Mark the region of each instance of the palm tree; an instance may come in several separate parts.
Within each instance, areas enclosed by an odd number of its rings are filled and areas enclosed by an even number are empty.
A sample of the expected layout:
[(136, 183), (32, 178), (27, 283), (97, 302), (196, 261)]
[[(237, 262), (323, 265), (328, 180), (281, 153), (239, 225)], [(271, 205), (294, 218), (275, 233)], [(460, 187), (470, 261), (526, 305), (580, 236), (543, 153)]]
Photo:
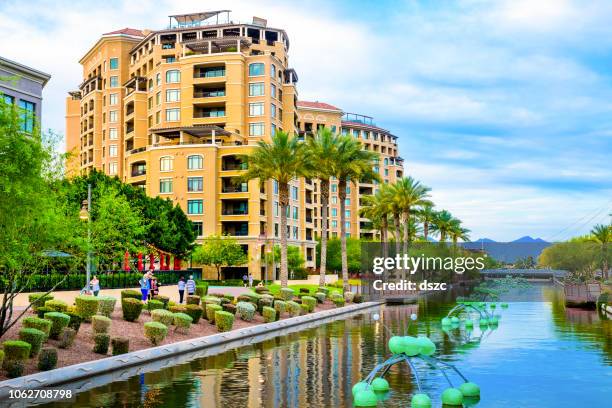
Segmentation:
[(429, 196), (430, 188), (423, 185), (418, 181), (409, 176), (401, 178), (393, 185), (394, 193), (394, 200), (401, 211), (402, 217), (402, 221), (404, 225), (403, 238), (403, 249), (404, 253), (408, 253), (408, 245), (411, 240), (409, 232), (409, 225), (412, 212), (416, 208), (433, 204), (427, 199)]
[(310, 176), (318, 178), (320, 181), (321, 194), (320, 198), (321, 204), (321, 233), (320, 266), (320, 280), (319, 285), (324, 286), (325, 282), (327, 251), (328, 227), (329, 196), (330, 188), (330, 179), (334, 174), (334, 159), (337, 153), (339, 142), (339, 136), (327, 128), (319, 129), (315, 137), (308, 138), (306, 151), (307, 155), (307, 171)]
[(434, 231), (438, 233), (440, 237), (440, 242), (442, 243), (446, 241), (446, 237), (450, 235), (450, 232), (453, 226), (454, 218), (451, 213), (446, 210), (442, 210), (436, 213), (435, 220), (431, 227), (432, 231)]
[(270, 142), (259, 141), (256, 148), (248, 155), (242, 157), (247, 164), (249, 170), (242, 176), (242, 180), (258, 179), (262, 182), (269, 179), (275, 180), (278, 184), (279, 194), (279, 203), (281, 211), (280, 239), (281, 243), (281, 269), (280, 273), (281, 287), (286, 287), (288, 282), (287, 245), (287, 210), (289, 203), (289, 185), (290, 181), (304, 175), (305, 169), (305, 145), (294, 136), (282, 131), (278, 131), (272, 137)]
[(607, 247), (612, 241), (612, 225), (607, 225), (597, 224), (590, 232), (593, 241), (597, 243), (602, 245), (602, 276), (604, 280), (608, 280), (608, 264)]
[(436, 212), (433, 205), (424, 205), (418, 213), (418, 218), (423, 225), (423, 235), (424, 241), (428, 241), (430, 226), (435, 222), (436, 216)]
[(347, 186), (350, 183), (356, 183), (363, 180), (379, 179), (378, 175), (374, 173), (372, 168), (374, 160), (378, 160), (378, 154), (371, 151), (363, 150), (361, 142), (347, 135), (339, 137), (338, 149), (333, 163), (335, 177), (338, 179), (338, 198), (340, 202), (340, 224), (341, 252), (343, 288), (345, 292), (349, 290), (348, 279), (348, 268), (346, 240), (346, 212), (345, 214)]
[(469, 238), (469, 234), (470, 230), (461, 226), (462, 222), (457, 218), (453, 218), (453, 222), (451, 223), (451, 227), (448, 233), (453, 243), (453, 247), (457, 245), (458, 240), (467, 241)]
[(381, 241), (383, 252), (383, 257), (388, 257), (388, 232), (389, 222), (390, 204), (388, 198), (388, 185), (384, 185), (376, 191), (374, 195), (369, 195), (362, 198), (362, 207), (359, 213), (364, 217), (370, 219), (373, 225), (376, 225), (380, 231), (381, 237)]

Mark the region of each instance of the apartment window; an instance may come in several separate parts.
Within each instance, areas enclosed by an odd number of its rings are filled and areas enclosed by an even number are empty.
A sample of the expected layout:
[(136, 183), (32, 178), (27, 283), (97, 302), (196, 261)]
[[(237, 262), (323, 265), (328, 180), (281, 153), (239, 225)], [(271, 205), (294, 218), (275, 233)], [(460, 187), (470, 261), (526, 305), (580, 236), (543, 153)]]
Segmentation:
[(275, 78), (276, 72), (276, 66), (272, 64), (271, 63), (270, 70), (270, 76), (271, 78)]
[(249, 115), (252, 116), (260, 116), (264, 115), (264, 104), (263, 102), (259, 102), (257, 103), (250, 103), (249, 106)]
[(114, 93), (109, 95), (109, 105), (111, 105), (112, 106), (117, 104), (118, 102), (118, 94)]
[(157, 111), (155, 115), (156, 119), (156, 124), (159, 124), (161, 121), (161, 116), (159, 110), (158, 113)]
[(161, 102), (161, 92), (157, 92), (156, 95), (155, 99), (156, 101), (156, 105), (159, 106)]
[(336, 196), (332, 196), (331, 199), (331, 203), (333, 204), (337, 204), (337, 198)]
[(293, 219), (297, 220), (298, 218), (298, 207), (294, 206), (293, 209)]
[(331, 191), (332, 193), (336, 193), (337, 191), (337, 184), (332, 184), (331, 187)]
[(1, 96), (0, 94), (0, 98), (3, 99), (6, 104), (8, 104), (12, 105), (14, 102), (14, 97), (9, 95), (2, 94)]
[(250, 83), (249, 86), (249, 96), (263, 96), (264, 94), (264, 83)]
[(117, 157), (117, 145), (110, 145), (109, 148), (109, 157)]
[(201, 177), (188, 177), (187, 184), (187, 188), (188, 192), (202, 192), (203, 190), (203, 178)]
[(385, 158), (384, 160), (384, 164), (386, 167), (389, 163), (389, 162), (388, 158)]
[(279, 237), (279, 225), (275, 223), (274, 226), (274, 235), (275, 237)]
[(180, 109), (166, 109), (166, 121), (179, 121), (180, 119)]
[(118, 132), (117, 128), (109, 128), (109, 139), (112, 140), (117, 140), (118, 138)]
[(299, 227), (295, 226), (293, 228), (293, 238), (296, 239), (298, 238), (298, 228)]
[(111, 58), (110, 61), (110, 69), (113, 70), (118, 69), (119, 67), (119, 62), (118, 58)]
[(346, 193), (350, 194), (351, 190), (350, 186), (348, 184), (346, 187)]
[(20, 100), (18, 105), (20, 109), (21, 127), (22, 131), (29, 133), (33, 133), (34, 124), (34, 120), (35, 104), (31, 102), (23, 100)]
[(358, 138), (359, 136), (359, 131), (357, 130), (353, 130), (353, 136), (354, 138)]
[(331, 131), (332, 133), (336, 133), (337, 129), (338, 128), (334, 125), (331, 125)]
[(346, 230), (350, 230), (350, 222), (345, 222), (345, 226)]
[(276, 118), (276, 106), (275, 104), (271, 104), (270, 109), (271, 107), (270, 114), (272, 118)]
[(297, 200), (298, 198), (298, 188), (294, 186), (292, 186), (291, 189), (291, 197), (293, 200)]
[(344, 134), (344, 136), (348, 135), (349, 130), (344, 128), (343, 128), (341, 132), (343, 136)]
[(276, 98), (276, 86), (273, 84), (271, 84), (271, 96), (272, 98)]
[(161, 83), (161, 73), (157, 73), (156, 76), (156, 84), (158, 87)]
[(279, 191), (279, 186), (277, 181), (275, 180), (273, 180), (273, 193), (276, 195), (278, 195)]
[(153, 105), (153, 99), (154, 98), (150, 97), (148, 99), (148, 108), (149, 110), (152, 109)]
[(332, 217), (337, 217), (337, 210), (336, 208), (333, 208), (331, 209)]
[(117, 162), (110, 162), (109, 165), (109, 175), (116, 175), (118, 171), (118, 166)]
[(274, 212), (274, 216), (279, 216), (279, 203), (276, 201), (274, 201), (274, 209), (273, 207)]
[(165, 62), (168, 63), (174, 63), (176, 60), (177, 59), (173, 56), (167, 56), (169, 57), (165, 57)]
[(265, 71), (264, 64), (262, 63), (253, 63), (249, 65), (249, 76), (259, 76), (264, 75), (264, 69)]
[(165, 194), (172, 193), (173, 189), (173, 180), (170, 178), (163, 178), (165, 179), (160, 179), (159, 190), (160, 194)]
[(167, 90), (166, 91), (166, 102), (179, 102), (180, 100), (180, 90), (178, 89), (169, 89)]
[(188, 204), (187, 213), (191, 215), (203, 214), (203, 200), (199, 199), (201, 200), (188, 200)]
[(384, 171), (385, 176), (388, 176), (389, 175), (389, 171), (390, 170), (386, 169)]
[(263, 136), (264, 132), (264, 123), (250, 123), (249, 126), (249, 135), (252, 136)]
[(196, 222), (192, 221), (193, 228), (194, 234), (197, 236), (195, 237), (199, 237), (203, 236), (203, 223), (201, 222)]
[(118, 120), (118, 111), (110, 111), (109, 114), (109, 122), (112, 123), (116, 123)]
[(350, 218), (350, 214), (351, 214), (350, 210), (345, 210), (345, 214), (346, 218)]
[(349, 206), (351, 202), (352, 201), (348, 198), (346, 199), (345, 200), (345, 205)]
[(337, 228), (338, 224), (337, 220), (332, 220), (331, 222), (332, 228)]
[(271, 126), (271, 135), (275, 135), (276, 133), (277, 127), (276, 125), (272, 123)]
[(172, 171), (173, 169), (173, 158), (171, 157), (163, 157), (161, 158), (160, 159), (160, 171)]
[(189, 171), (190, 170), (195, 170), (202, 169), (203, 167), (203, 160), (202, 156), (198, 155), (192, 155), (188, 157), (187, 163)]
[(111, 88), (118, 87), (119, 85), (118, 80), (118, 76), (111, 76), (110, 79), (110, 86)]
[(166, 73), (166, 83), (176, 83), (180, 82), (180, 71), (178, 70), (168, 70)]

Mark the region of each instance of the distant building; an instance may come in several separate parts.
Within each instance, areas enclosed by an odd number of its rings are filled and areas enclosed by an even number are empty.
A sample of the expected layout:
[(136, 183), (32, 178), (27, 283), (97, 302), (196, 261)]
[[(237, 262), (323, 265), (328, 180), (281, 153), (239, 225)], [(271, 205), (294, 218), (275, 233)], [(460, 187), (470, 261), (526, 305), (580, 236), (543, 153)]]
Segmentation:
[(44, 87), (50, 79), (50, 75), (35, 69), (7, 59), (0, 56), (0, 96), (7, 102), (18, 105), (18, 107), (31, 114), (26, 116), (23, 126), (25, 131), (31, 131), (34, 125), (34, 118), (40, 118), (42, 101), (42, 91)]

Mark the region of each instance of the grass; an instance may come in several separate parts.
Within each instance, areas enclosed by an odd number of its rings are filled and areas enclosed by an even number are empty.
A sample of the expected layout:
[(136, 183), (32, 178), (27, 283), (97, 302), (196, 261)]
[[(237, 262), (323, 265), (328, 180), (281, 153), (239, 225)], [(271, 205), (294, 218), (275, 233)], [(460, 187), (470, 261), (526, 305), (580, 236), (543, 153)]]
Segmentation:
[[(288, 285), (288, 287), (294, 290), (298, 295), (301, 288), (305, 288), (309, 290), (312, 296), (316, 291), (319, 286), (314, 284), (300, 284), (296, 285)], [(280, 292), (280, 284), (271, 284), (266, 286), (270, 289), (270, 294), (274, 295), (278, 295)], [(342, 288), (337, 288), (328, 286), (330, 293), (337, 293), (342, 294)]]

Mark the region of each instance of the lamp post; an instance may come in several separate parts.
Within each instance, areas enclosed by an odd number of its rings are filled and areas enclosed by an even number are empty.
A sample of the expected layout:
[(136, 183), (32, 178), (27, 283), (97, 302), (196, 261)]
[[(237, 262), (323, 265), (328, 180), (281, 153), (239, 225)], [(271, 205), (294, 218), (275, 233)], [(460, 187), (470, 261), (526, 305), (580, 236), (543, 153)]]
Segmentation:
[(83, 200), (81, 210), (79, 214), (80, 220), (87, 221), (88, 239), (87, 262), (86, 271), (86, 285), (85, 287), (88, 292), (90, 290), (91, 258), (91, 218), (90, 214), (91, 206), (91, 184), (88, 184), (88, 196), (87, 200)]

